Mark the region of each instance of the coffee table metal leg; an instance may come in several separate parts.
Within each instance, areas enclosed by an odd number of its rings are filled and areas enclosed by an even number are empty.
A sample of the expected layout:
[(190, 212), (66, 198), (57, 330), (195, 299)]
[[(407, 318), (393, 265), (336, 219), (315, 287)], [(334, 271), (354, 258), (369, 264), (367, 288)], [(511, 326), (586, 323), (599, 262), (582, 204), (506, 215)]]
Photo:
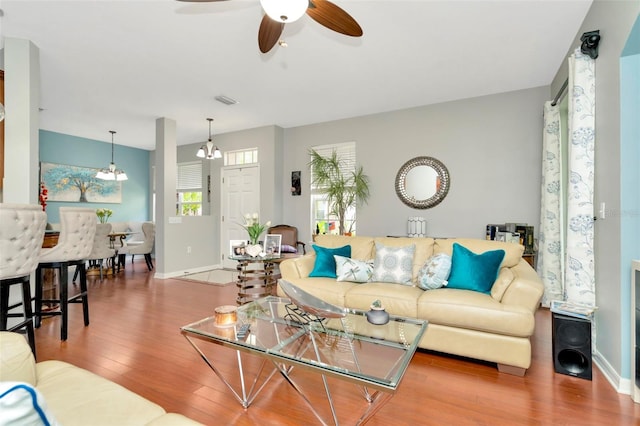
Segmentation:
[(268, 359), (264, 358), (248, 392), (247, 393), (245, 382), (245, 376), (240, 351), (237, 350), (238, 372), (239, 372), (241, 387), (241, 395), (234, 388), (200, 349), (189, 337), (185, 335), (186, 339), (197, 352), (209, 367), (227, 387), (232, 393), (238, 401), (244, 408), (248, 408), (250, 404), (254, 401), (257, 396), (278, 370), (275, 367), (269, 374), (260, 385), (258, 380), (262, 373), (267, 360)]

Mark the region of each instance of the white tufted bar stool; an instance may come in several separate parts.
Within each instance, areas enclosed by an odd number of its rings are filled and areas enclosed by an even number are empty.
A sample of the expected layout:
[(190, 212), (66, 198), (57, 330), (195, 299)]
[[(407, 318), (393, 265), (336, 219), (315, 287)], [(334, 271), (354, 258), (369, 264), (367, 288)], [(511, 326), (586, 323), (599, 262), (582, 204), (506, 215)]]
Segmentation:
[[(35, 328), (40, 327), (42, 316), (61, 316), (61, 340), (67, 340), (68, 318), (68, 303), (82, 303), (85, 326), (89, 325), (89, 312), (85, 263), (92, 250), (94, 237), (96, 231), (97, 219), (95, 210), (83, 208), (60, 207), (60, 222), (61, 226), (58, 244), (52, 248), (42, 250), (36, 273), (35, 320)], [(60, 288), (59, 293), (59, 299), (43, 299), (43, 269), (55, 269), (59, 271)], [(68, 266), (75, 266), (80, 269), (80, 292), (72, 297), (68, 296)], [(42, 312), (42, 303), (59, 303), (59, 309)]]
[[(0, 203), (0, 330), (23, 332), (27, 334), (30, 347), (35, 357), (36, 352), (34, 328), (31, 301), (30, 276), (37, 268), (43, 240), (47, 217), (40, 205), (12, 204)], [(22, 299), (20, 303), (9, 305), (10, 285), (21, 285)], [(23, 318), (19, 323), (8, 327), (8, 318)], [(14, 309), (22, 305), (22, 313), (9, 313)]]
[[(111, 259), (112, 274), (115, 274), (115, 262), (116, 250), (111, 247), (111, 242), (109, 236), (112, 230), (112, 225), (108, 223), (97, 223), (96, 230), (93, 242), (92, 250), (86, 259), (92, 262), (94, 262), (99, 266), (100, 282), (103, 278), (103, 259)], [(80, 271), (78, 267), (76, 270), (72, 281), (75, 282)]]

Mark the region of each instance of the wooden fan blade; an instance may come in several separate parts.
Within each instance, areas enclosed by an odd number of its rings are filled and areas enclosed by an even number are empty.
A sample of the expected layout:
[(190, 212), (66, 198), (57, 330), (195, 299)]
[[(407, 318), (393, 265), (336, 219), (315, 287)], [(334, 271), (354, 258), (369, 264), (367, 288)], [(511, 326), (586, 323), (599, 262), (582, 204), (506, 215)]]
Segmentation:
[(266, 53), (271, 50), (274, 45), (278, 42), (282, 33), (284, 27), (284, 23), (274, 21), (265, 14), (262, 20), (259, 28), (258, 39), (259, 48), (262, 53)]
[(333, 3), (327, 0), (310, 0), (308, 8), (306, 12), (310, 17), (320, 24), (332, 30), (342, 34), (355, 37), (359, 37), (363, 35), (363, 31), (359, 24), (345, 11)]

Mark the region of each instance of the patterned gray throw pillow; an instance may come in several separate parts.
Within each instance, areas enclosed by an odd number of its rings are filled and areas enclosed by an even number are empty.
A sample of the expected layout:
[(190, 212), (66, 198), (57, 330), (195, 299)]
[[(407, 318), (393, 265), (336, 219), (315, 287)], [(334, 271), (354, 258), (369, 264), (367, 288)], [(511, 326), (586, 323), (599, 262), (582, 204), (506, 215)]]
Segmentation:
[(400, 247), (394, 247), (386, 246), (376, 241), (376, 253), (372, 281), (377, 282), (383, 282), (396, 283), (406, 285), (413, 285), (412, 280), (413, 260), (415, 249), (415, 245)]

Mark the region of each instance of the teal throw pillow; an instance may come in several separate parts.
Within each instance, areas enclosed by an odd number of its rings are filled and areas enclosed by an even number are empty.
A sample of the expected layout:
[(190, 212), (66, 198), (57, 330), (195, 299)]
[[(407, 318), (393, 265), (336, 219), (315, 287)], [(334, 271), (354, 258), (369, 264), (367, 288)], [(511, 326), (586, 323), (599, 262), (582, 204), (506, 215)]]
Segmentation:
[(369, 282), (371, 279), (373, 271), (373, 260), (365, 261), (358, 260), (336, 255), (334, 257), (336, 264), (336, 269), (337, 281), (344, 281), (360, 283)]
[(372, 281), (379, 282), (397, 283), (407, 285), (412, 285), (412, 280), (413, 260), (415, 249), (415, 244), (402, 247), (398, 247), (386, 246), (376, 241), (376, 253)]
[(425, 263), (419, 272), (418, 277), (418, 287), (427, 290), (440, 288), (447, 285), (449, 276), (451, 271), (451, 256), (445, 253), (442, 253), (431, 256)]
[(314, 245), (312, 246), (317, 256), (316, 257), (314, 267), (312, 271), (309, 275), (309, 277), (320, 277), (337, 278), (336, 271), (336, 263), (334, 257), (334, 255), (349, 257), (351, 256), (351, 246), (349, 245), (337, 248), (327, 248)]
[(451, 288), (471, 290), (489, 294), (498, 274), (500, 266), (505, 255), (505, 251), (501, 249), (499, 250), (488, 251), (481, 254), (476, 254), (458, 243), (454, 243), (453, 247), (451, 272), (448, 281), (447, 288)]

